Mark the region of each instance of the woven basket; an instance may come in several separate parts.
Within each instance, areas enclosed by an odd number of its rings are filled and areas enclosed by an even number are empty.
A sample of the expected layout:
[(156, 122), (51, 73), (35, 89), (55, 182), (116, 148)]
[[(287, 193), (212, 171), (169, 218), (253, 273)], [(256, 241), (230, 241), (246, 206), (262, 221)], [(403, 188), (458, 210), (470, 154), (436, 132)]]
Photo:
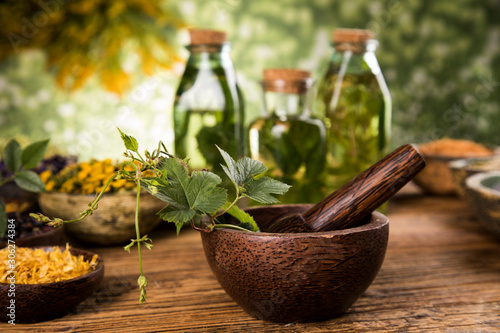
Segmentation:
[[(77, 240), (91, 245), (116, 245), (126, 243), (136, 238), (135, 221), (136, 192), (119, 192), (102, 195), (97, 208), (94, 213), (80, 221), (63, 225), (66, 233)], [(53, 192), (44, 192), (39, 195), (39, 204), (43, 214), (52, 217), (58, 217), (66, 220), (78, 218), (82, 212), (88, 208), (88, 204), (94, 199), (94, 195), (72, 194)], [(155, 214), (167, 204), (147, 193), (141, 193), (139, 215), (139, 222), (141, 235), (145, 235), (158, 225), (161, 219)]]

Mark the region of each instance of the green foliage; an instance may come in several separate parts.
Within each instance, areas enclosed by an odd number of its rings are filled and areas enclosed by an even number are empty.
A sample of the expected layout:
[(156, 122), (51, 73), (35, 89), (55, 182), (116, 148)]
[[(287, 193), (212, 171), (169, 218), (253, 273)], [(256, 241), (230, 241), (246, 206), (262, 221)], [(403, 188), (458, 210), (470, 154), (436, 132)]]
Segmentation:
[(15, 182), (21, 189), (32, 192), (41, 192), (45, 190), (45, 184), (41, 180), (39, 176), (34, 172), (30, 170), (20, 170), (16, 173), (16, 177), (14, 179)]
[(12, 172), (15, 172), (20, 168), (21, 164), (21, 155), (22, 153), (21, 148), (19, 144), (16, 140), (10, 140), (6, 147), (5, 146), (4, 155), (3, 159), (8, 170)]
[[(10, 140), (4, 150), (2, 158), (8, 170), (12, 172), (12, 176), (0, 180), (0, 186), (1, 186), (13, 180), (21, 189), (32, 192), (41, 192), (45, 190), (45, 186), (38, 175), (34, 172), (26, 169), (33, 168), (41, 162), (48, 146), (49, 139), (35, 142), (22, 149), (16, 140)], [(4, 236), (7, 229), (7, 221), (4, 202), (0, 199), (0, 239)]]
[(280, 202), (272, 195), (280, 195), (286, 193), (291, 186), (268, 177), (264, 177), (261, 175), (267, 171), (267, 169), (263, 163), (259, 161), (253, 160), (247, 157), (242, 158), (237, 162), (228, 154), (226, 152), (219, 148), (220, 151), (227, 165), (222, 168), (242, 195), (264, 204), (270, 204)]
[(227, 191), (217, 186), (222, 182), (219, 176), (207, 171), (193, 171), (190, 177), (186, 168), (181, 160), (177, 158), (170, 158), (163, 161), (159, 166), (160, 170), (164, 170), (168, 176), (168, 182), (162, 182), (163, 185), (158, 186), (158, 192), (162, 195), (155, 195), (169, 204), (158, 213), (162, 219), (176, 224), (178, 234), (185, 222), (189, 221), (197, 215), (204, 215), (212, 213), (224, 205), (227, 197)]
[(35, 142), (31, 144), (24, 148), (21, 154), (21, 164), (24, 168), (29, 169), (36, 167), (41, 160), (42, 160), (45, 153), (48, 147), (49, 139), (46, 140)]
[(230, 207), (230, 203), (228, 201), (223, 207), (224, 210), (228, 208), (227, 213), (228, 214), (232, 216), (241, 222), (240, 226), (247, 228), (244, 226), (248, 225), (250, 226), (248, 229), (255, 232), (259, 231), (259, 228), (253, 217), (235, 205)]
[[(216, 228), (230, 228), (242, 231), (258, 231), (258, 227), (252, 217), (237, 207), (236, 203), (243, 197), (248, 197), (263, 203), (273, 203), (278, 201), (271, 195), (276, 194), (284, 194), (290, 186), (266, 177), (257, 177), (268, 169), (260, 162), (245, 158), (241, 159), (237, 162), (226, 152), (217, 147), (228, 165), (223, 167), (235, 186), (236, 196), (232, 202), (227, 202), (227, 190), (219, 186), (222, 181), (220, 177), (210, 171), (198, 170), (190, 172), (185, 161), (169, 154), (161, 141), (152, 153), (145, 151), (143, 158), (138, 151), (139, 144), (135, 138), (124, 133), (118, 129), (126, 150), (124, 154), (129, 160), (122, 164), (122, 168), (113, 175), (106, 183), (101, 191), (77, 219), (66, 221), (56, 218), (48, 218), (42, 214), (32, 214), (30, 215), (50, 225), (59, 226), (65, 223), (72, 223), (77, 222), (92, 214), (97, 209), (99, 200), (106, 189), (113, 180), (118, 178), (134, 181), (137, 187), (136, 213), (135, 217), (136, 237), (123, 249), (129, 253), (132, 247), (137, 246), (139, 258), (140, 274), (138, 284), (141, 291), (139, 303), (145, 302), (147, 281), (142, 268), (141, 244), (148, 249), (152, 248), (151, 239), (145, 235), (141, 237), (138, 216), (140, 201), (141, 188), (165, 202), (166, 206), (157, 213), (161, 218), (176, 225), (178, 234), (185, 223), (191, 220), (191, 225), (198, 230), (208, 232), (212, 231)], [(221, 223), (225, 213), (232, 215), (239, 221), (239, 225)], [(200, 227), (195, 226), (194, 219), (201, 219), (209, 220), (202, 223)], [(127, 165), (131, 166), (135, 171), (127, 171), (123, 168)], [(154, 176), (144, 176), (145, 171), (152, 172)], [(140, 168), (133, 162), (139, 162)], [(28, 179), (27, 173), (22, 179)]]
[[(329, 47), (332, 29), (339, 27), (372, 29), (380, 43), (376, 53), (393, 99), (393, 147), (409, 142), (421, 142), (444, 135), (467, 138), (494, 145), (500, 145), (500, 139), (495, 124), (500, 123), (500, 53), (498, 49), (498, 30), (500, 26), (500, 11), (496, 0), (395, 1), (391, 0), (373, 1), (317, 1), (287, 0), (286, 6), (276, 2), (261, 0), (246, 1), (226, 0), (215, 1), (193, 0), (188, 7), (184, 1), (170, 2), (190, 25), (225, 30), (232, 44), (231, 55), (235, 65), (240, 86), (245, 93), (245, 120), (247, 124), (259, 116), (262, 108), (261, 87), (258, 82), (262, 79), (262, 69), (276, 67), (292, 67), (311, 70), (317, 81), (323, 75), (328, 58), (331, 54)], [(50, 135), (58, 148), (69, 149), (83, 159), (117, 157), (122, 145), (109, 123), (110, 119), (123, 119), (124, 105), (129, 107), (127, 115), (138, 121), (122, 121), (124, 129), (141, 132), (141, 144), (154, 145), (160, 133), (165, 136), (170, 126), (171, 110), (166, 102), (157, 108), (157, 103), (165, 98), (165, 91), (173, 91), (180, 81), (177, 74), (167, 71), (156, 71), (152, 82), (139, 75), (141, 65), (135, 66), (133, 85), (139, 88), (121, 101), (106, 93), (98, 77), (92, 76), (83, 88), (69, 95), (57, 88), (52, 73), (48, 71), (47, 55), (36, 49), (27, 53), (22, 52), (0, 62), (0, 111), (3, 119), (0, 130), (4, 138), (25, 135), (29, 140)], [(122, 54), (134, 63), (136, 55), (125, 50)], [(93, 144), (99, 140), (96, 129), (106, 145)], [(87, 138), (83, 149), (76, 149), (82, 142), (81, 137)], [(227, 145), (220, 146), (232, 154)], [(149, 98), (142, 97), (147, 89)], [(177, 38), (180, 44), (187, 39)]]
[(126, 149), (135, 152), (137, 152), (138, 147), (138, 143), (136, 139), (124, 133), (118, 128), (118, 130), (120, 134)]

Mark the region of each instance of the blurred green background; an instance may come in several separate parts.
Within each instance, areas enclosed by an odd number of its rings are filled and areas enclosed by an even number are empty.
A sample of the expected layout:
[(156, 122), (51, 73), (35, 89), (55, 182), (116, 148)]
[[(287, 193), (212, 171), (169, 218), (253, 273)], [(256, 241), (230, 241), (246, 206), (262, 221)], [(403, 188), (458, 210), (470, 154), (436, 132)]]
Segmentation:
[[(393, 147), (408, 142), (424, 142), (443, 137), (465, 138), (492, 145), (500, 145), (500, 3), (496, 0), (441, 0), (380, 1), (284, 0), (277, 1), (257, 0), (248, 1), (238, 0), (187, 0), (167, 3), (169, 11), (185, 22), (186, 26), (225, 30), (232, 44), (231, 53), (246, 102), (247, 124), (261, 113), (261, 89), (258, 82), (265, 67), (293, 67), (311, 70), (315, 78), (319, 78), (331, 53), (330, 45), (332, 29), (339, 27), (372, 29), (380, 43), (377, 55), (393, 98)], [(53, 145), (62, 151), (82, 158), (119, 158), (123, 150), (116, 126), (137, 138), (144, 148), (154, 148), (157, 141), (162, 140), (170, 146), (173, 139), (171, 115), (174, 94), (188, 53), (183, 47), (190, 40), (185, 28), (165, 35), (178, 52), (182, 60), (176, 62), (172, 69), (156, 69), (148, 76), (135, 69), (140, 66), (133, 51), (123, 50), (121, 66), (132, 76), (133, 87), (120, 95), (106, 90), (98, 76), (91, 76), (80, 89), (72, 92), (57, 87), (54, 72), (47, 67), (47, 54), (43, 48), (21, 51), (0, 61), (0, 140), (3, 147), (8, 139), (15, 137), (24, 142), (50, 137)], [(113, 37), (122, 40), (130, 37), (127, 32)]]

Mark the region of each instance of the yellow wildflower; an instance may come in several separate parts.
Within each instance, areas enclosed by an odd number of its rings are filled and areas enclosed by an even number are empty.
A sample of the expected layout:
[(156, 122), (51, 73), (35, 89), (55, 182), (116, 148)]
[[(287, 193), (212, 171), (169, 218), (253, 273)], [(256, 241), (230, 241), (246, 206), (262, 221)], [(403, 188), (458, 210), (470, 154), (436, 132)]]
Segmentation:
[(52, 180), (45, 182), (45, 187), (46, 191), (50, 191), (54, 190), (55, 184), (56, 183)]
[(40, 177), (43, 183), (47, 183), (47, 182), (51, 176), (52, 174), (50, 170), (47, 170), (43, 171), (40, 175)]

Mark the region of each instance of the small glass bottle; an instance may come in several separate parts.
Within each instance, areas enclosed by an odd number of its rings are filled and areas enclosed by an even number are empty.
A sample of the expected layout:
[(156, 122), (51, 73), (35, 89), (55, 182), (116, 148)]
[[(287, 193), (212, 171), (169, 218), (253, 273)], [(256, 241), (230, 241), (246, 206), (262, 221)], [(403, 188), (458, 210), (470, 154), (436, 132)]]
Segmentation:
[(375, 54), (378, 44), (370, 31), (354, 29), (335, 29), (333, 33), (333, 43), (334, 51), (330, 61), (329, 66), (319, 85), (316, 105), (318, 113), (324, 115), (328, 133), (328, 147), (327, 160), (328, 176), (327, 183), (330, 191), (338, 188), (387, 154), (390, 147), (391, 125), (391, 98)]
[(190, 29), (191, 44), (186, 47), (191, 52), (175, 96), (173, 112), (175, 137), (174, 142), (175, 155), (181, 158), (189, 157), (190, 167), (197, 169), (207, 168), (219, 174), (223, 174), (220, 164), (224, 162), (216, 146), (228, 152), (234, 159), (244, 156), (246, 144), (244, 138), (244, 113), (242, 95), (236, 83), (236, 76), (232, 60), (230, 56), (230, 46), (226, 41), (226, 33), (212, 30)]
[(295, 203), (318, 202), (325, 198), (324, 174), (326, 150), (326, 129), (323, 121), (311, 116), (311, 105), (313, 101), (312, 87), (314, 82), (309, 72), (293, 69), (266, 69), (263, 74), (263, 104), (267, 115), (256, 120), (250, 125), (249, 134), (250, 153), (252, 158), (263, 162), (268, 169), (269, 175), (292, 186), (286, 194), (279, 198), (280, 202)]

